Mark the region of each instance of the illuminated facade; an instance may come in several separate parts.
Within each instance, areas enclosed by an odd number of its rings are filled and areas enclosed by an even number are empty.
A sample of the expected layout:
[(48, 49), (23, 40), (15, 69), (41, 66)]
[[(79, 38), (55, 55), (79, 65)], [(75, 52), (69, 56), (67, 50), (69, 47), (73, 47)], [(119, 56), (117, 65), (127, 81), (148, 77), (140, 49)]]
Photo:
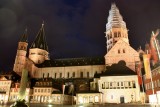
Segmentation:
[[(18, 100), (19, 98), (18, 99), (20, 87), (20, 82), (12, 82), (12, 84), (10, 90), (9, 102), (14, 102)], [(29, 102), (32, 95), (32, 89), (30, 88), (30, 84), (28, 81), (27, 86), (25, 93), (25, 98), (24, 98), (26, 102)]]
[(94, 104), (98, 103), (102, 103), (102, 93), (96, 92), (98, 93), (93, 92), (91, 93), (87, 92), (89, 93), (85, 92), (87, 93), (77, 93), (76, 96), (77, 99), (76, 104), (85, 104), (94, 103)]
[(42, 26), (36, 37), (35, 41), (32, 44), (30, 49), (29, 50), (29, 58), (26, 57), (28, 43), (27, 42), (27, 34), (25, 30), (25, 32), (22, 36), (18, 44), (18, 47), (16, 56), (13, 70), (18, 74), (20, 75), (22, 74), (21, 72), (24, 67), (25, 67), (25, 63), (27, 65), (26, 68), (29, 72), (29, 75), (33, 78), (42, 78), (43, 76), (46, 77), (49, 75), (49, 77), (56, 78), (93, 78), (95, 72), (102, 72), (105, 68), (104, 59), (103, 57), (91, 58), (74, 58), (58, 59), (50, 60), (48, 55), (49, 55), (48, 49), (45, 37), (44, 29), (44, 25), (42, 23)]
[(152, 70), (151, 74), (152, 72), (151, 77), (152, 75), (152, 81), (151, 78), (146, 78), (146, 75), (144, 75), (144, 81), (146, 92), (146, 99), (148, 103), (149, 101), (149, 95), (155, 94), (156, 96), (157, 94), (157, 98), (154, 102), (155, 103), (157, 103), (157, 99), (158, 101), (159, 105), (160, 103), (160, 92), (159, 94), (160, 90), (160, 75), (159, 70), (160, 72), (160, 66), (159, 65), (153, 69)]
[[(29, 57), (26, 56), (28, 43), (27, 42), (27, 31), (23, 34), (19, 42), (13, 70), (18, 74), (21, 75), (22, 69), (26, 68), (29, 72), (29, 75), (33, 78), (39, 79), (43, 77), (43, 78), (62, 79), (75, 79), (80, 78), (81, 80), (88, 79), (93, 79), (95, 75), (96, 73), (100, 74), (106, 71), (107, 73), (106, 67), (116, 64), (121, 61), (125, 61), (127, 67), (132, 70), (135, 75), (127, 75), (125, 79), (122, 75), (117, 75), (117, 77), (111, 76), (104, 77), (106, 80), (111, 79), (107, 82), (113, 82), (117, 78), (117, 85), (119, 81), (125, 84), (124, 81), (128, 81), (128, 85), (127, 89), (118, 89), (115, 91), (121, 92), (125, 102), (131, 102), (130, 96), (132, 95), (134, 101), (139, 101), (139, 88), (137, 80), (135, 65), (140, 61), (139, 57), (139, 53), (130, 46), (128, 36), (128, 31), (126, 27), (126, 23), (124, 22), (122, 17), (118, 9), (115, 4), (112, 4), (111, 9), (109, 12), (108, 22), (106, 25), (106, 27), (107, 51), (106, 55), (104, 57), (90, 58), (78, 58), (58, 59), (50, 60), (49, 55), (48, 47), (46, 41), (44, 29), (44, 25), (43, 23), (37, 35), (35, 40), (29, 49)], [(84, 87), (78, 87), (88, 84), (88, 83), (79, 84), (76, 88), (80, 91), (95, 91), (92, 93), (80, 92), (76, 92), (76, 104), (87, 103), (103, 103), (112, 101), (107, 98), (112, 97), (107, 93), (114, 93), (115, 90), (111, 89), (104, 91), (101, 86), (103, 81), (103, 76), (98, 79), (94, 79), (94, 81), (90, 83), (92, 86), (88, 88)], [(49, 100), (54, 100), (54, 94), (51, 94), (55, 89), (51, 86), (47, 86), (48, 83), (45, 84), (41, 83), (46, 86), (42, 87), (36, 84), (33, 88), (33, 99), (30, 101), (37, 102), (41, 102), (45, 103)], [(132, 88), (133, 80), (136, 85), (136, 88)], [(124, 94), (126, 90), (130, 93), (128, 96)], [(115, 98), (113, 102), (120, 102)], [(60, 99), (63, 97), (59, 97), (60, 93), (56, 98)], [(101, 91), (103, 95), (99, 93)], [(129, 98), (129, 101), (125, 100)], [(59, 101), (54, 103), (60, 103)], [(127, 78), (132, 78), (128, 80)], [(73, 83), (77, 85), (78, 83)], [(117, 72), (118, 74), (118, 69)], [(50, 85), (50, 81), (49, 84)]]
[(140, 101), (140, 89), (139, 87), (137, 75), (135, 74), (136, 75), (122, 76), (106, 76), (106, 77), (104, 76), (100, 77), (99, 84), (99, 91), (103, 93), (103, 103), (125, 103), (136, 102)]
[(0, 78), (0, 101), (5, 103), (8, 102), (10, 93), (10, 89), (12, 81), (11, 80), (6, 78), (4, 76)]
[(137, 71), (135, 70), (136, 62), (140, 61), (139, 57), (139, 53), (130, 46), (128, 36), (128, 31), (126, 27), (126, 23), (124, 22), (122, 17), (120, 13), (119, 14), (119, 10), (114, 3), (113, 5), (112, 3), (111, 10), (109, 11), (108, 24), (107, 22), (106, 27), (107, 49), (107, 54), (105, 56), (105, 65), (111, 65), (115, 63), (117, 63), (121, 60), (123, 60), (127, 63), (125, 64), (134, 71)]
[(143, 59), (145, 71), (145, 75), (143, 75), (144, 79), (145, 88), (146, 92), (146, 102), (153, 103), (157, 103), (155, 104), (159, 103), (160, 105), (160, 93), (159, 95), (160, 89), (160, 76), (159, 72), (160, 68), (159, 61), (159, 43), (157, 37), (159, 33), (159, 30), (157, 30), (156, 33), (152, 32), (150, 40), (150, 44), (146, 44), (145, 47), (145, 53), (143, 55)]

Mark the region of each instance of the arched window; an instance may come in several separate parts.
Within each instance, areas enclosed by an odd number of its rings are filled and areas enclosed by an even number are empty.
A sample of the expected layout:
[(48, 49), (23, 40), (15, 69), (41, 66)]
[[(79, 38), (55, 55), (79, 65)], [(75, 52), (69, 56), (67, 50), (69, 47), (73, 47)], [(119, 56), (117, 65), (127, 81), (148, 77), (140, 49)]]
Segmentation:
[(60, 78), (62, 78), (62, 73), (60, 73)]
[(83, 78), (83, 72), (80, 72), (80, 77)]
[(87, 78), (89, 78), (89, 72), (87, 72)]
[(118, 33), (118, 37), (121, 37), (121, 33), (119, 31)]
[(120, 49), (118, 49), (118, 54), (120, 54)]
[(93, 96), (89, 96), (89, 103), (92, 103), (93, 101)]
[(125, 53), (125, 49), (123, 49), (123, 53)]
[(75, 72), (73, 72), (72, 75), (72, 77), (75, 77)]
[(57, 75), (57, 74), (56, 72), (55, 75), (55, 79)]
[(97, 96), (95, 96), (95, 103), (99, 102), (99, 97)]
[(135, 81), (131, 82), (133, 83), (133, 88), (137, 88), (136, 87)]
[(114, 32), (114, 37), (117, 37), (117, 32)]

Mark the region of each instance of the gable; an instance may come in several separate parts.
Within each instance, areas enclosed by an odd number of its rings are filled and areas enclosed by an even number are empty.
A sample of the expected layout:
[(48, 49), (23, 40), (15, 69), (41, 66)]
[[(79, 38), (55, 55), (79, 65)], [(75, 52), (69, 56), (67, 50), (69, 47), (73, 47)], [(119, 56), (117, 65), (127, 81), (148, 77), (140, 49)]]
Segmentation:
[(122, 40), (124, 39), (121, 39), (118, 41), (117, 42), (110, 50), (105, 56), (105, 58), (112, 56), (117, 56), (118, 55), (123, 56), (121, 55), (133, 56), (131, 57), (135, 56), (138, 56), (139, 58), (139, 53), (135, 50), (127, 43), (124, 41)]
[(7, 80), (7, 78), (3, 76), (4, 77), (0, 77), (0, 80), (5, 81), (3, 80)]

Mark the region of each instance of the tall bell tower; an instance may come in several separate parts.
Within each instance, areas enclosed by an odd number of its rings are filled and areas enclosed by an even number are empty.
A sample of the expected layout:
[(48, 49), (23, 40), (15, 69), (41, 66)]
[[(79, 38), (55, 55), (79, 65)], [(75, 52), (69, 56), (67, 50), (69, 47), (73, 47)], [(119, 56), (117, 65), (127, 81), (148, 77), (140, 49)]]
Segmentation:
[(115, 44), (120, 38), (123, 38), (124, 41), (129, 44), (128, 35), (128, 31), (126, 27), (126, 24), (123, 20), (123, 18), (120, 13), (119, 10), (115, 4), (113, 3), (111, 6), (111, 8), (109, 12), (108, 21), (108, 23), (106, 25), (106, 33), (105, 31), (106, 36), (105, 36), (107, 40), (106, 42), (107, 46), (107, 52), (109, 52), (109, 51)]
[(21, 75), (22, 71), (22, 70), (25, 66), (26, 62), (26, 58), (27, 50), (28, 42), (27, 29), (26, 29), (24, 33), (21, 37), (20, 41), (18, 43), (18, 47), (16, 56), (14, 65), (13, 70), (14, 71), (18, 74)]
[(45, 60), (49, 60), (49, 55), (48, 48), (45, 36), (44, 27), (44, 23), (42, 23), (42, 25), (37, 35), (35, 40), (32, 44), (29, 50), (29, 59), (30, 59), (36, 64), (40, 64), (44, 62)]
[(115, 4), (113, 3), (109, 12), (108, 21), (106, 25), (106, 34), (105, 36), (107, 40), (106, 42), (107, 44), (107, 52), (105, 56), (105, 65), (107, 66), (111, 66), (111, 65), (119, 62), (120, 61), (125, 61), (127, 67), (128, 67), (134, 71), (136, 71), (135, 66), (136, 68), (136, 62), (137, 64), (140, 60), (139, 57), (139, 53), (130, 46), (128, 36), (128, 31), (126, 27), (126, 23), (123, 20), (123, 18), (119, 11), (119, 10)]

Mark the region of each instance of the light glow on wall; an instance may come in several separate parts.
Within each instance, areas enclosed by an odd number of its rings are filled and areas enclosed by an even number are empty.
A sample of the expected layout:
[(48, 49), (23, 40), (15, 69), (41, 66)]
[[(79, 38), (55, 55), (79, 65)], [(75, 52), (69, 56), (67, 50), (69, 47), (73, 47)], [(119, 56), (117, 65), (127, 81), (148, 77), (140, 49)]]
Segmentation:
[(149, 95), (149, 103), (154, 104), (158, 103), (157, 102), (157, 98), (156, 94), (151, 94), (153, 95)]
[(80, 101), (78, 102), (83, 103), (83, 99), (80, 95), (79, 100)]
[(47, 101), (50, 103), (53, 101), (50, 99)]

